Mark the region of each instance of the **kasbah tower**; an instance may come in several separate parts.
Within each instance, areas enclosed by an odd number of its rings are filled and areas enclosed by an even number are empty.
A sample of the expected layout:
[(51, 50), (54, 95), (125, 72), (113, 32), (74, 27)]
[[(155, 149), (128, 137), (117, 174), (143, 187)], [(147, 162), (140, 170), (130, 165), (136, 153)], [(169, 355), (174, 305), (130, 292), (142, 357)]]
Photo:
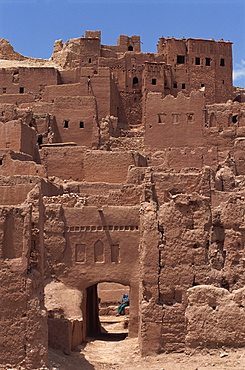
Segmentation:
[[(48, 344), (69, 354), (75, 346), (100, 330), (98, 284), (127, 287), (130, 298), (129, 321), (129, 336), (138, 338), (142, 355), (217, 347), (245, 347), (245, 333), (242, 324), (245, 320), (245, 91), (232, 86), (232, 42), (221, 40), (159, 38), (157, 53), (142, 53), (140, 37), (120, 35), (116, 45), (102, 45), (100, 31), (87, 31), (85, 36), (64, 42), (55, 40), (53, 56), (48, 60), (29, 58), (17, 53), (6, 39), (0, 39), (0, 310), (0, 363), (31, 370), (49, 367)], [(51, 298), (66, 291), (55, 306)]]

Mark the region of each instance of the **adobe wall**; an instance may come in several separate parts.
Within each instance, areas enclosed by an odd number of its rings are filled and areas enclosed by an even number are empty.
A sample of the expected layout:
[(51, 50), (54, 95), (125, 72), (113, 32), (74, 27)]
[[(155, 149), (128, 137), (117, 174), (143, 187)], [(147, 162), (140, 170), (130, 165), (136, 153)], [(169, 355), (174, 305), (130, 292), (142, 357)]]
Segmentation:
[(0, 175), (0, 205), (17, 205), (23, 203), (27, 199), (28, 195), (34, 188), (37, 184), (41, 189), (43, 195), (48, 196), (62, 194), (63, 190), (61, 186), (59, 187), (51, 182), (48, 182), (36, 176), (19, 175), (11, 176), (4, 176)]
[(32, 161), (32, 157), (25, 156), (20, 153), (16, 154), (8, 150), (0, 150), (0, 176), (14, 176), (19, 175), (23, 176), (24, 175), (35, 176), (46, 177), (46, 173), (44, 167)]
[[(47, 247), (48, 257), (48, 262), (58, 279), (68, 286), (84, 292), (83, 310), (86, 305), (86, 288), (101, 282), (111, 281), (130, 286), (132, 299), (130, 313), (130, 335), (137, 335), (138, 327), (138, 270), (139, 218), (139, 207), (131, 207), (105, 206), (101, 208), (85, 206), (81, 208), (64, 208), (58, 204), (49, 204), (46, 208), (46, 223), (45, 228), (46, 232), (45, 243)], [(84, 319), (86, 316), (86, 311), (84, 311)]]
[(17, 120), (4, 123), (0, 122), (0, 148), (5, 149), (5, 148), (10, 149), (17, 152), (23, 152), (30, 155), (34, 158), (35, 152), (37, 139), (35, 130), (23, 123), (21, 119)]
[(164, 99), (160, 93), (149, 93), (147, 97), (145, 116), (145, 145), (152, 148), (159, 149), (170, 147), (182, 147), (186, 146), (191, 147), (202, 146), (204, 143), (203, 133), (204, 117), (203, 112), (205, 101), (204, 96), (202, 92), (192, 92), (189, 98), (180, 93), (175, 99), (172, 95), (167, 95)]
[(225, 102), (232, 97), (232, 53), (231, 49), (232, 43), (221, 40), (217, 42), (213, 40), (193, 39), (183, 39), (168, 38), (160, 37), (158, 45), (158, 53), (164, 55), (166, 63), (171, 65), (173, 74), (170, 89), (170, 93), (176, 96), (179, 91), (185, 91), (188, 95), (192, 91), (205, 87), (207, 101), (211, 103), (215, 103)]
[(42, 289), (41, 276), (39, 270), (30, 270), (31, 234), (31, 208), (27, 205), (23, 205), (18, 207), (1, 207), (0, 212), (1, 216), (0, 229), (0, 235), (1, 255), (0, 260), (1, 268), (1, 272), (0, 276), (1, 280), (1, 324), (0, 363), (4, 366), (10, 366), (15, 367), (22, 366), (26, 369), (40, 369), (40, 366), (48, 365), (47, 340), (47, 322), (46, 313), (43, 308), (42, 303)]
[[(223, 346), (244, 346), (243, 334), (240, 329), (237, 318), (243, 319), (242, 302), (243, 292), (233, 290), (243, 288), (244, 282), (243, 266), (244, 214), (244, 193), (238, 191), (223, 198), (217, 208), (210, 208), (210, 201), (208, 197), (201, 196), (196, 193), (175, 195), (157, 208), (155, 203), (144, 203), (142, 207), (142, 228), (143, 232), (141, 242), (143, 254), (141, 256), (142, 278), (141, 297), (142, 301), (141, 312), (141, 340), (142, 350), (145, 354), (157, 351), (178, 351), (187, 348), (193, 348), (205, 346), (212, 348)], [(212, 324), (217, 329), (210, 334), (210, 328)], [(210, 317), (208, 324), (204, 323), (206, 315)], [(224, 334), (229, 326), (229, 335)], [(238, 312), (234, 317), (231, 312)]]
[[(62, 179), (80, 181), (93, 182), (126, 183), (129, 166), (147, 166), (144, 157), (135, 152), (111, 152), (95, 150), (91, 151), (87, 150), (85, 147), (67, 146), (52, 147), (45, 146), (40, 151), (41, 164), (46, 168), (48, 176), (56, 176)], [(108, 162), (111, 165), (108, 167)]]
[(37, 93), (42, 91), (45, 85), (52, 85), (57, 84), (58, 80), (58, 72), (55, 68), (49, 67), (50, 68), (44, 67), (20, 67), (16, 68), (2, 68), (0, 71), (0, 86), (2, 87), (0, 90), (0, 94), (14, 94), (33, 93)]

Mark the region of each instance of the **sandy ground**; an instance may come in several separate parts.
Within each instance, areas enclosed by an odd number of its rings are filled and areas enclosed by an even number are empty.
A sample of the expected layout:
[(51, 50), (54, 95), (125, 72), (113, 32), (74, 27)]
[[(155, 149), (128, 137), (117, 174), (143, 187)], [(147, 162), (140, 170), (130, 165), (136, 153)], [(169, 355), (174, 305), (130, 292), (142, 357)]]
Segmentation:
[(54, 350), (50, 350), (50, 359), (53, 370), (96, 370), (107, 369), (116, 370), (120, 369), (133, 370), (137, 369), (148, 370), (210, 370), (212, 369), (229, 370), (233, 369), (238, 370), (245, 370), (245, 349), (231, 350), (215, 350), (204, 353), (199, 353), (192, 355), (188, 355), (184, 353), (176, 353), (155, 355), (153, 356), (141, 357), (137, 338), (127, 338), (120, 341), (117, 333), (121, 333), (122, 337), (126, 331), (123, 327), (123, 320), (118, 323), (112, 322), (103, 324), (104, 328), (112, 334), (111, 336), (106, 335), (98, 339), (92, 339), (82, 346), (79, 346), (75, 352), (68, 356), (59, 351)]

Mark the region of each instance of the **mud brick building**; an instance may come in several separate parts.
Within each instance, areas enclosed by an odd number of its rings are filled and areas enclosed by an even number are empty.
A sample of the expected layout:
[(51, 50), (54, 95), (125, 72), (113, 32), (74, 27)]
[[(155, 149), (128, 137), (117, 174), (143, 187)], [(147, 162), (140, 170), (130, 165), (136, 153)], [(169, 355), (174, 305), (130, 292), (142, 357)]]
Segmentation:
[(7, 40), (0, 39), (0, 310), (0, 363), (32, 369), (48, 368), (48, 343), (69, 354), (75, 346), (100, 330), (97, 284), (103, 283), (119, 283), (129, 288), (130, 302), (129, 336), (138, 336), (143, 355), (164, 351), (191, 351), (202, 348), (241, 347), (245, 345), (245, 334), (242, 324), (245, 320), (245, 153), (245, 97), (244, 90), (232, 87), (232, 42), (197, 39), (160, 38), (156, 54), (140, 52), (140, 37), (120, 35), (117, 45), (102, 45), (100, 31), (87, 31), (85, 36), (67, 41), (56, 40), (52, 57), (48, 60), (28, 58), (16, 52)]

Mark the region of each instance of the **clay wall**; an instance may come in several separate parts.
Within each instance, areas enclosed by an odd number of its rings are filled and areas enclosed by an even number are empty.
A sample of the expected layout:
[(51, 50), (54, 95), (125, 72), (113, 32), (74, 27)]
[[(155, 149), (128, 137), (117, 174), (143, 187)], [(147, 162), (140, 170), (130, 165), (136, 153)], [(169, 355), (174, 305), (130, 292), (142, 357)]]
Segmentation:
[(174, 38), (170, 38), (166, 39), (162, 37), (159, 41), (158, 48), (158, 53), (163, 54), (165, 58), (166, 63), (172, 66), (173, 79), (170, 88), (170, 93), (176, 96), (180, 90), (189, 94), (191, 91), (205, 88), (205, 94), (208, 102), (213, 103), (225, 102), (232, 97), (232, 58), (231, 43), (221, 40), (217, 42), (213, 40), (191, 39), (184, 39), (179, 40)]
[[(146, 164), (144, 162), (142, 157), (136, 153), (130, 152), (114, 152), (96, 151), (92, 151), (86, 153), (84, 160), (85, 181), (94, 182), (122, 183), (126, 182), (129, 166), (134, 166), (138, 167)], [(97, 170), (93, 171), (96, 166)], [(108, 163), (111, 165), (108, 168)]]
[(80, 96), (75, 97), (71, 96), (63, 96), (56, 98), (53, 112), (55, 116), (58, 131), (61, 138), (62, 142), (74, 142), (80, 145), (84, 145), (91, 149), (94, 141), (94, 135), (96, 135), (96, 119), (97, 115), (95, 98), (92, 96)]
[(0, 362), (2, 366), (7, 367), (16, 368), (22, 366), (27, 369), (38, 369), (42, 366), (48, 365), (47, 340), (47, 318), (45, 312), (41, 307), (42, 293), (42, 284), (40, 284), (40, 271), (31, 271), (29, 262), (31, 247), (31, 216), (30, 207), (26, 206), (21, 207), (1, 207), (0, 212), (0, 240), (1, 252), (0, 259), (1, 271), (0, 275), (1, 283), (1, 331), (0, 354)]
[(102, 45), (102, 50), (105, 49), (110, 49), (117, 53), (122, 53), (127, 51), (136, 52), (140, 52), (141, 50), (140, 40), (140, 36), (135, 35), (130, 37), (125, 35), (120, 35), (117, 41), (117, 45)]
[[(54, 266), (58, 278), (65, 284), (69, 282), (69, 286), (79, 290), (84, 291), (89, 287), (100, 282), (116, 282), (130, 286), (132, 298), (130, 308), (130, 329), (131, 334), (137, 334), (138, 326), (138, 257), (139, 231), (139, 207), (110, 207), (106, 206), (99, 209), (97, 207), (69, 208), (64, 208), (64, 212), (59, 206), (53, 205), (49, 205), (46, 212), (47, 220), (45, 228), (46, 232), (46, 238), (45, 242), (48, 248), (48, 259), (50, 264)], [(60, 263), (71, 266), (66, 274), (67, 278), (61, 277), (63, 271), (56, 269), (55, 265)], [(57, 219), (58, 223), (54, 226), (52, 219)], [(49, 214), (53, 215), (49, 220)]]
[(158, 151), (152, 154), (148, 161), (148, 165), (157, 171), (167, 169), (173, 169), (178, 172), (185, 168), (200, 169), (206, 166), (216, 169), (218, 165), (218, 147), (214, 146), (207, 149), (206, 147), (188, 148), (190, 147), (176, 148), (169, 148), (162, 151)]
[(100, 56), (100, 50), (101, 48), (100, 39), (96, 37), (85, 37), (80, 39), (80, 58), (81, 56), (80, 62), (80, 66), (88, 66), (97, 62), (97, 61)]
[(203, 92), (192, 92), (189, 98), (180, 93), (176, 99), (172, 95), (168, 95), (163, 99), (160, 93), (149, 93), (147, 98), (146, 107), (146, 112), (145, 125), (146, 129), (145, 136), (145, 144), (149, 147), (161, 149), (168, 147), (174, 147), (187, 146), (191, 147), (200, 146), (204, 144), (203, 134), (204, 116), (203, 118), (204, 100)]
[(81, 68), (81, 83), (83, 91), (86, 95), (90, 95), (95, 97), (97, 102), (97, 115), (99, 120), (100, 120), (110, 114), (111, 88), (111, 75), (110, 71), (108, 67), (102, 67), (98, 69), (96, 74), (89, 68)]
[(67, 146), (51, 147), (45, 146), (40, 151), (40, 156), (42, 165), (46, 168), (47, 173), (47, 177), (54, 176), (67, 180), (72, 179), (75, 181), (84, 181), (84, 159), (86, 148), (84, 147), (71, 147)]
[(58, 71), (51, 67), (19, 67), (14, 69), (10, 68), (6, 69), (2, 68), (0, 72), (0, 84), (1, 88), (0, 90), (0, 94), (13, 94), (34, 93), (38, 93), (42, 91), (45, 85), (52, 85), (57, 84), (58, 80)]
[(22, 155), (21, 153), (15, 154), (9, 150), (0, 150), (0, 175), (3, 176), (27, 175), (31, 176), (35, 176), (46, 177), (46, 172), (43, 166), (32, 161), (32, 157), (26, 158), (27, 156)]
[(0, 138), (0, 148), (7, 148), (17, 152), (23, 152), (30, 155), (34, 157), (35, 153), (36, 143), (37, 142), (36, 133), (34, 129), (24, 124), (23, 124), (21, 120), (12, 121), (4, 123), (0, 123), (0, 129), (1, 133)]
[(39, 177), (35, 176), (20, 175), (12, 176), (4, 176), (0, 175), (0, 205), (17, 205), (22, 203), (26, 200), (29, 193), (37, 184), (40, 187), (43, 195), (48, 196), (57, 195), (62, 193), (62, 187), (60, 188), (55, 185), (44, 180)]
[[(97, 182), (120, 183), (126, 183), (129, 166), (134, 166), (138, 167), (147, 165), (144, 158), (137, 153), (129, 152), (122, 152), (92, 151), (88, 151), (83, 147), (43, 147), (40, 153), (41, 161), (42, 165), (46, 168), (48, 176), (56, 176), (62, 179), (71, 179), (76, 181)], [(74, 157), (76, 157), (77, 161), (74, 161)], [(111, 166), (107, 166), (109, 162)]]

